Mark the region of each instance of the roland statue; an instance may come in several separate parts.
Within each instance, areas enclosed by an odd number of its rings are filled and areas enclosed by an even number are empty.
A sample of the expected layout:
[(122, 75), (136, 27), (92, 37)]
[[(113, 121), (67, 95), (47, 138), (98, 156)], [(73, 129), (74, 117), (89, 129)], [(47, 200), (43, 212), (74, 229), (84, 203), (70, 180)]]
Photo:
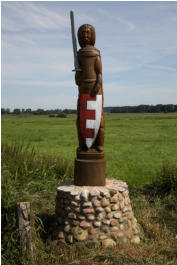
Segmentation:
[[(76, 83), (79, 89), (79, 93), (77, 111), (77, 128), (78, 132), (79, 146), (80, 150), (86, 150), (89, 148), (94, 148), (98, 151), (103, 151), (104, 139), (104, 123), (103, 100), (102, 75), (102, 64), (101, 60), (100, 51), (94, 47), (96, 37), (94, 27), (88, 24), (84, 24), (79, 28), (78, 33), (78, 39), (81, 49), (77, 53), (78, 61), (81, 71), (77, 71), (75, 77)], [(98, 121), (95, 116), (94, 120), (98, 123), (95, 129), (90, 121), (90, 128), (83, 128), (85, 124), (81, 125), (83, 123), (80, 111), (83, 109), (83, 106), (82, 97), (87, 94), (87, 101), (96, 101), (94, 105), (96, 106), (94, 111), (97, 111)], [(87, 121), (89, 121), (89, 110), (88, 113), (88, 117)], [(88, 123), (89, 126), (89, 122), (85, 122)]]
[(77, 119), (77, 127), (79, 146), (77, 149), (77, 157), (75, 161), (75, 177), (74, 181), (76, 185), (81, 185), (101, 186), (105, 185), (105, 165), (104, 142), (104, 120), (103, 99), (102, 76), (102, 65), (100, 51), (94, 47), (96, 38), (95, 28), (89, 24), (85, 24), (79, 27), (78, 32), (78, 41), (81, 48), (77, 51), (76, 39), (74, 29), (74, 17), (71, 10), (71, 22), (73, 45), (75, 68), (75, 81), (78, 88)]

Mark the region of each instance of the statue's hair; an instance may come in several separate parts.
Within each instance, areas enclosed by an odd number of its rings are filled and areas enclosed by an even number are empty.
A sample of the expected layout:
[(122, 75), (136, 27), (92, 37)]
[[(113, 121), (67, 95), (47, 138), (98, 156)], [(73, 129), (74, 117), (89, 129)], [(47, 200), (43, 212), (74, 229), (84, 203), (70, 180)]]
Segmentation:
[(84, 24), (80, 26), (78, 30), (78, 40), (81, 47), (82, 49), (84, 46), (84, 44), (82, 38), (82, 34), (83, 28), (87, 28), (91, 31), (91, 35), (90, 44), (94, 46), (96, 38), (95, 30), (93, 26), (89, 24)]

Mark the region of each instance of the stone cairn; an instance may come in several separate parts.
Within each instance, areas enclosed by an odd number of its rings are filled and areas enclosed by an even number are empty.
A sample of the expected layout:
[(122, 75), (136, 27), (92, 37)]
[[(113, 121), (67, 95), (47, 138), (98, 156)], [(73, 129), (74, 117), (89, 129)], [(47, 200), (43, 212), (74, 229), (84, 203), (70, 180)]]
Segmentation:
[(114, 246), (118, 242), (123, 242), (125, 243), (129, 241), (135, 243), (140, 243), (140, 228), (134, 215), (131, 206), (127, 184), (123, 181), (112, 179), (106, 179), (106, 186), (78, 186), (74, 185), (73, 181), (66, 181), (57, 186), (56, 208), (58, 239), (58, 240), (65, 243), (73, 243), (76, 241), (84, 241), (101, 242), (103, 246), (111, 245)]

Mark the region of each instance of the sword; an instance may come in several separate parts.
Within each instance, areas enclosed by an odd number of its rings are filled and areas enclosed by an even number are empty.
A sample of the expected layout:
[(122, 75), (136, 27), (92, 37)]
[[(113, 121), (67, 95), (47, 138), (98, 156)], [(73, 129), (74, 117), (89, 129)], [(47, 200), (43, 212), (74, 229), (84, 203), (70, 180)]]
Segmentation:
[(77, 54), (77, 45), (75, 32), (74, 19), (74, 12), (72, 11), (70, 11), (71, 26), (72, 40), (73, 47), (74, 61), (74, 65), (75, 69), (71, 71), (83, 71), (80, 68), (78, 61)]

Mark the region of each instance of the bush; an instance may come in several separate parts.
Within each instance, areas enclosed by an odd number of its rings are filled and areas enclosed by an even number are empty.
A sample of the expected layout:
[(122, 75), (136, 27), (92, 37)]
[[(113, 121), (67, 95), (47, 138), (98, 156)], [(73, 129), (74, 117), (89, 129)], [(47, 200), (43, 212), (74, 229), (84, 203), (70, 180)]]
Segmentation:
[(58, 114), (57, 117), (62, 118), (67, 118), (67, 114), (62, 112)]
[(55, 114), (49, 114), (48, 117), (56, 117)]
[(163, 197), (172, 194), (176, 194), (177, 196), (177, 164), (173, 164), (165, 163), (162, 167), (157, 173), (156, 179), (152, 182), (153, 190), (153, 191), (155, 194)]

